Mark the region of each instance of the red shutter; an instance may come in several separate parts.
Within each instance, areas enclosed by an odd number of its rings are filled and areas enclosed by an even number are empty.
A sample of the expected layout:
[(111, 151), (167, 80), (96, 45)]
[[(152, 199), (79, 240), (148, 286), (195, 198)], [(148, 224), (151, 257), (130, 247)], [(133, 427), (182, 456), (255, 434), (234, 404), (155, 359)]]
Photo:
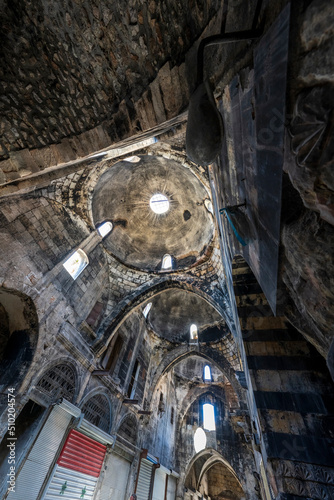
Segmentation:
[(57, 464), (63, 467), (86, 474), (90, 475), (94, 477), (98, 477), (100, 473), (105, 455), (106, 451), (106, 446), (99, 443), (75, 430), (71, 430), (67, 438), (63, 449), (58, 459)]

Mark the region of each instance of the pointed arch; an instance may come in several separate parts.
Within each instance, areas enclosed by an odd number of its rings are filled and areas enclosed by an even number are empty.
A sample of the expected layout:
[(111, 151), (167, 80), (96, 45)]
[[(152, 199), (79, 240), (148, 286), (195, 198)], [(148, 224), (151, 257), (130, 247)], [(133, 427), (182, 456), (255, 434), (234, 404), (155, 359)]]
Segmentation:
[(96, 392), (96, 393), (85, 398), (84, 402), (81, 406), (82, 411), (85, 415), (85, 419), (91, 423), (105, 432), (110, 433), (112, 424), (112, 420), (111, 403), (109, 397), (105, 393), (101, 392)]
[(142, 307), (143, 304), (156, 295), (172, 288), (182, 289), (196, 294), (204, 300), (218, 312), (226, 322), (229, 330), (234, 331), (234, 324), (232, 318), (230, 304), (228, 294), (224, 294), (218, 290), (210, 291), (203, 291), (202, 282), (192, 277), (185, 281), (177, 277), (156, 278), (149, 288), (146, 283), (138, 287), (135, 291), (119, 302), (110, 315), (104, 321), (97, 332), (98, 338), (93, 347), (95, 353), (98, 357), (105, 351), (115, 332), (124, 322), (136, 308)]

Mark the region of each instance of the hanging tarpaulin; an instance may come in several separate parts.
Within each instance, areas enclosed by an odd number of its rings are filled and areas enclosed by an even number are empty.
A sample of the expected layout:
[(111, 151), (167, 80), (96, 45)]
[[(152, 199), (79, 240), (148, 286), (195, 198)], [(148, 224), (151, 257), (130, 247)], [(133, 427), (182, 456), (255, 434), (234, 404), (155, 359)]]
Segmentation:
[(92, 500), (96, 486), (101, 470), (105, 456), (106, 450), (106, 446), (94, 440), (75, 430), (71, 430), (68, 436), (58, 459), (57, 464), (44, 496), (42, 500), (55, 500), (53, 499), (72, 500), (75, 498), (87, 500)]

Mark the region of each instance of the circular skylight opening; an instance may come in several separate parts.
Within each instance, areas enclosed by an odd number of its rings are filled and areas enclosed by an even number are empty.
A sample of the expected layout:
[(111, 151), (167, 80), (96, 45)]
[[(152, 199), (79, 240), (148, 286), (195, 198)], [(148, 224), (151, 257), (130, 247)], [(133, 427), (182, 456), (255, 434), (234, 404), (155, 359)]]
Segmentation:
[(168, 198), (164, 195), (160, 193), (157, 193), (152, 196), (150, 200), (150, 207), (154, 213), (158, 214), (162, 214), (168, 211), (169, 207), (169, 203)]

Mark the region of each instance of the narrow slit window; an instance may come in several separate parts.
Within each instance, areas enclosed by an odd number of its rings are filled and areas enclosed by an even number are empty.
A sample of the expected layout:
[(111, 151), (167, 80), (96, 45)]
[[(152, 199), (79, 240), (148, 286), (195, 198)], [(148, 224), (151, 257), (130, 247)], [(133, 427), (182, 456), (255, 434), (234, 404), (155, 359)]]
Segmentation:
[(147, 304), (143, 310), (143, 314), (146, 319), (148, 315), (152, 306), (152, 303), (151, 302)]
[(103, 238), (112, 231), (113, 227), (113, 225), (111, 222), (107, 221), (102, 224), (97, 228), (98, 232), (102, 238)]
[(216, 430), (215, 421), (215, 416), (214, 407), (212, 404), (206, 403), (207, 404), (203, 404), (203, 428), (206, 430), (210, 431), (214, 431)]
[(212, 378), (211, 369), (209, 365), (205, 365), (204, 370), (204, 380), (207, 381), (212, 381)]
[(197, 326), (194, 324), (193, 323), (190, 327), (190, 339), (193, 340), (198, 340), (198, 333)]
[(63, 265), (66, 270), (71, 276), (74, 280), (76, 279), (89, 263), (88, 257), (84, 251), (80, 249), (79, 249), (73, 253), (66, 261)]
[(122, 337), (118, 336), (112, 346), (109, 348), (105, 357), (103, 360), (103, 364), (105, 365), (105, 370), (108, 370), (111, 375), (113, 373), (122, 348), (124, 343)]
[(171, 418), (170, 420), (172, 426), (174, 423), (174, 407), (172, 407), (171, 410)]
[(139, 377), (140, 365), (138, 361), (136, 360), (132, 373), (132, 374), (127, 394), (130, 399), (134, 399), (138, 378)]
[(165, 270), (172, 269), (172, 259), (171, 255), (167, 254), (163, 255), (162, 264), (161, 268)]

